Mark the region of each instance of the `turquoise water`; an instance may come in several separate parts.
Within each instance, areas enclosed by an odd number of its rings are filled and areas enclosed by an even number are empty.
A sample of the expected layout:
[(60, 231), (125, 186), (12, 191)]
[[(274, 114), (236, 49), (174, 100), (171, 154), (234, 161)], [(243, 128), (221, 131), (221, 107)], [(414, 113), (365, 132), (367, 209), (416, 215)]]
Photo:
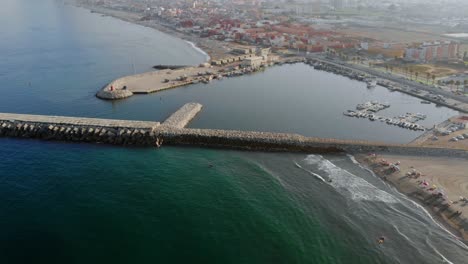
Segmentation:
[[(370, 173), (353, 163), (352, 157), (240, 152), (190, 148), (123, 148), (101, 145), (73, 144), (1, 138), (0, 143), (0, 263), (324, 263), (440, 263), (443, 258), (462, 264), (468, 257), (467, 249), (440, 226), (423, 210)], [(353, 89), (349, 96), (351, 102), (384, 96), (399, 106), (393, 110), (422, 109), (415, 99), (381, 89), (368, 90), (359, 83), (329, 74), (317, 72), (303, 65), (273, 68), (262, 74), (172, 90), (148, 96), (136, 96), (121, 102), (104, 102), (93, 97), (96, 90), (113, 78), (132, 73), (145, 71), (155, 64), (195, 64), (203, 61), (204, 55), (193, 50), (187, 43), (150, 29), (91, 13), (84, 9), (63, 5), (61, 1), (4, 0), (0, 12), (0, 84), (0, 111), (149, 120), (160, 120), (188, 101), (202, 102), (206, 108), (191, 126), (291, 131), (312, 135), (327, 135), (339, 137), (377, 135), (376, 131), (388, 132), (375, 138), (401, 142), (416, 136), (405, 130), (385, 130), (383, 126), (335, 116), (350, 104), (341, 95), (348, 89)], [(453, 113), (448, 109), (421, 106), (435, 115), (432, 123)], [(307, 76), (292, 88), (296, 92), (282, 93), (282, 88), (300, 76)], [(388, 238), (384, 246), (376, 246), (376, 239), (383, 234)], [(328, 93), (320, 93), (324, 85), (333, 82)], [(320, 178), (333, 180), (326, 185)]]

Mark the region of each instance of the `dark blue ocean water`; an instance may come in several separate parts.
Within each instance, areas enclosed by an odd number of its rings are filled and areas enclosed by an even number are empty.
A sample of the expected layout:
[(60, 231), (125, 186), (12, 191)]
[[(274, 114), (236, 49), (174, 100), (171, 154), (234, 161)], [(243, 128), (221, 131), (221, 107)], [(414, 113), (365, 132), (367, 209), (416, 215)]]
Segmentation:
[[(440, 263), (444, 257), (455, 263), (464, 263), (468, 256), (466, 249), (419, 207), (344, 156), (252, 153), (191, 148), (122, 148), (100, 145), (74, 144), (2, 138), (0, 142), (0, 263), (326, 263)], [(0, 9), (0, 112), (7, 112), (153, 120), (161, 120), (186, 102), (195, 101), (203, 103), (206, 108), (191, 126), (299, 132), (307, 135), (349, 138), (366, 138), (396, 142), (410, 141), (417, 133), (355, 119), (345, 119), (340, 113), (360, 102), (384, 97), (392, 103), (389, 114), (418, 111), (432, 114), (427, 125), (438, 122), (453, 114), (452, 110), (419, 104), (419, 100), (382, 89), (368, 90), (360, 83), (299, 65), (271, 68), (264, 73), (168, 91), (148, 96), (136, 96), (120, 102), (106, 102), (94, 98), (95, 92), (109, 81), (120, 76), (149, 70), (154, 64), (196, 64), (204, 61), (205, 55), (193, 50), (188, 43), (151, 29), (110, 18), (52, 0), (4, 0)], [(381, 235), (389, 238), (384, 246), (376, 246), (376, 238)], [(332, 185), (322, 183), (317, 176), (334, 179)]]

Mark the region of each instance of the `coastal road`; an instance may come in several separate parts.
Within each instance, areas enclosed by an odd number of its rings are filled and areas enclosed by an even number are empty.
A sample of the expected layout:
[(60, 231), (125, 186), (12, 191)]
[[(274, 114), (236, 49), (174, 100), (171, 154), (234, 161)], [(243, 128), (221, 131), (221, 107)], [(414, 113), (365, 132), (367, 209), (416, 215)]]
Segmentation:
[(353, 71), (357, 71), (379, 77), (380, 78), (389, 80), (402, 85), (405, 85), (436, 94), (438, 94), (451, 99), (468, 104), (468, 97), (462, 96), (458, 96), (450, 92), (433, 87), (425, 85), (405, 79), (406, 78), (384, 73), (374, 70), (358, 65), (352, 65), (345, 63), (338, 63), (322, 57), (312, 55), (308, 55), (307, 57), (319, 61), (333, 65), (337, 67), (345, 68)]

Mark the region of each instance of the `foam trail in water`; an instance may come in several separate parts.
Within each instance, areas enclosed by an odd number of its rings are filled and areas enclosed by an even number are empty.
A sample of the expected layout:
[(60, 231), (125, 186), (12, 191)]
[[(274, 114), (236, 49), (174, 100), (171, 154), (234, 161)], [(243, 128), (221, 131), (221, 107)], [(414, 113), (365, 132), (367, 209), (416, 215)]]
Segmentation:
[(199, 52), (205, 55), (205, 56), (207, 63), (210, 59), (209, 53), (208, 55), (204, 50), (203, 50), (197, 46), (192, 42), (186, 40), (187, 43), (193, 48)]
[(430, 247), (434, 250), (434, 252), (442, 258), (442, 263), (445, 263), (454, 264), (454, 263), (450, 261), (442, 254), (428, 241), (429, 242), (427, 242)]
[(346, 190), (350, 193), (353, 200), (357, 200), (378, 201), (388, 203), (396, 203), (397, 201), (393, 196), (382, 190), (376, 187), (365, 180), (343, 169), (338, 167), (328, 160), (319, 155), (309, 155), (305, 160), (306, 163), (313, 165), (317, 165), (319, 170), (326, 172), (329, 176), (332, 181), (330, 184), (334, 187), (338, 189), (342, 189)]
[(324, 182), (326, 182), (326, 180), (321, 176), (320, 175), (313, 172), (304, 168), (296, 162), (294, 162), (297, 167), (309, 173), (319, 179)]

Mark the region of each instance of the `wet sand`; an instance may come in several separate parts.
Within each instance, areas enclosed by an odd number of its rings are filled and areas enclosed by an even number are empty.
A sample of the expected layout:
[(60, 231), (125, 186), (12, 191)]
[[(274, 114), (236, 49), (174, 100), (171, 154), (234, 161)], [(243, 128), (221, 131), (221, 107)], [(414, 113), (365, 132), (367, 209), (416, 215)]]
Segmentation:
[[(464, 243), (468, 242), (468, 201), (461, 201), (461, 197), (468, 198), (468, 161), (464, 159), (449, 158), (443, 157), (388, 155), (378, 155), (374, 157), (364, 155), (360, 155), (356, 157), (359, 162), (372, 170), (384, 180), (389, 182), (395, 186), (398, 190), (421, 203), (433, 213), (449, 227), (453, 230), (457, 231)], [(391, 164), (396, 164), (399, 162), (400, 171), (392, 171)]]

